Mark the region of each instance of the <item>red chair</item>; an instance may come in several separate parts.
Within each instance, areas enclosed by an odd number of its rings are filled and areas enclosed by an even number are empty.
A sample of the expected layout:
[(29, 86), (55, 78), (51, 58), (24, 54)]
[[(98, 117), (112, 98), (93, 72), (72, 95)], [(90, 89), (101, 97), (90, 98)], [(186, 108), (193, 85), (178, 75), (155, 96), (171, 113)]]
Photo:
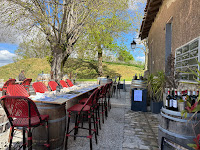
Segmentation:
[[(31, 93), (29, 92), (29, 88), (32, 81), (32, 79), (28, 78), (24, 80), (21, 85), (22, 85), (26, 88), (24, 89), (27, 89), (28, 93)], [(30, 95), (31, 94), (29, 94), (29, 95)]]
[[(20, 96), (10, 96), (6, 95), (1, 98), (1, 103), (6, 113), (10, 123), (11, 127), (11, 136), (9, 145), (9, 149), (11, 149), (12, 141), (13, 137), (13, 133), (15, 129), (15, 127), (23, 127), (23, 149), (25, 150), (27, 145), (29, 150), (32, 150), (32, 135), (31, 128), (41, 126), (39, 125), (44, 125), (45, 122), (46, 124), (47, 134), (48, 138), (47, 139), (47, 143), (43, 145), (46, 146), (49, 150), (50, 148), (49, 141), (48, 122), (49, 115), (40, 115), (40, 114), (34, 102), (30, 99), (26, 97)], [(26, 137), (25, 135), (27, 129), (28, 144), (26, 144)]]
[[(97, 131), (97, 136), (98, 134), (98, 128), (101, 129), (100, 113), (99, 108), (99, 103), (98, 102), (99, 98), (100, 90), (99, 88), (96, 92), (93, 103), (88, 104), (86, 104), (91, 106), (93, 111), (95, 111), (92, 113), (95, 113), (96, 117), (95, 116), (96, 120), (96, 123), (97, 127), (96, 125)], [(84, 98), (80, 100), (79, 101), (80, 104), (85, 104), (87, 102), (88, 98)], [(98, 124), (99, 122), (99, 126)]]
[[(76, 137), (85, 137), (90, 139), (90, 150), (92, 150), (92, 137), (94, 133), (95, 135), (96, 145), (97, 143), (97, 138), (96, 125), (94, 114), (91, 106), (92, 106), (95, 101), (95, 95), (98, 90), (97, 88), (90, 96), (87, 100), (85, 104), (76, 104), (68, 109), (67, 108), (68, 115), (68, 119), (66, 135), (65, 145), (65, 149), (67, 149), (68, 139), (69, 136), (73, 136), (75, 141)], [(87, 113), (88, 119), (89, 128), (87, 128), (79, 127), (79, 124), (82, 120), (83, 122), (83, 115)], [(71, 115), (71, 113), (77, 114), (76, 115), (75, 126), (69, 132), (69, 127)], [(89, 130), (89, 135), (87, 136), (82, 136), (84, 135), (79, 136), (77, 135), (78, 133), (78, 129), (80, 128), (84, 129)], [(91, 117), (93, 120), (94, 129), (92, 129), (91, 124)], [(72, 135), (69, 134), (74, 130), (74, 134)]]
[(0, 91), (4, 91), (6, 95), (7, 88), (10, 84), (11, 85), (15, 84), (16, 80), (17, 79), (10, 79), (8, 80), (4, 83), (4, 84), (2, 88), (0, 88)]
[(66, 88), (69, 87), (67, 83), (63, 80), (60, 80), (60, 83), (63, 88), (66, 87)]
[(59, 85), (54, 81), (49, 81), (48, 84), (51, 90), (54, 91), (57, 89), (55, 88)]
[(108, 82), (106, 85), (102, 85), (100, 88), (100, 92), (99, 99), (102, 99), (99, 101), (98, 102), (102, 109), (101, 111), (102, 115), (102, 121), (104, 124), (104, 113), (107, 120), (108, 112), (108, 111), (107, 107), (108, 103), (106, 98), (109, 85)]
[(17, 84), (13, 85), (9, 85), (7, 88), (7, 94), (11, 96), (20, 96), (29, 97), (29, 94), (23, 85)]
[(44, 93), (48, 91), (48, 90), (44, 83), (40, 82), (35, 82), (35, 84), (34, 82), (32, 86), (35, 92)]
[(72, 80), (66, 79), (66, 81), (70, 88), (71, 87), (75, 85), (70, 81)]

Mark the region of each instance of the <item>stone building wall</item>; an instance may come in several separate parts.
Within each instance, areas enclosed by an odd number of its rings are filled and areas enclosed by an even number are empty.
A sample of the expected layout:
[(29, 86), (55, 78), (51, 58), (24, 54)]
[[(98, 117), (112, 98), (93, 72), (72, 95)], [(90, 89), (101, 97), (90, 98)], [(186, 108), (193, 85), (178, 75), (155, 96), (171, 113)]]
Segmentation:
[(150, 50), (149, 55), (148, 68), (150, 72), (150, 73), (154, 73), (157, 71), (161, 70), (165, 70), (165, 40), (166, 24), (169, 22), (173, 23), (172, 24), (172, 54), (174, 54), (175, 50), (175, 49), (200, 36), (200, 4), (200, 0), (164, 0), (156, 17), (151, 27), (148, 37), (148, 45)]

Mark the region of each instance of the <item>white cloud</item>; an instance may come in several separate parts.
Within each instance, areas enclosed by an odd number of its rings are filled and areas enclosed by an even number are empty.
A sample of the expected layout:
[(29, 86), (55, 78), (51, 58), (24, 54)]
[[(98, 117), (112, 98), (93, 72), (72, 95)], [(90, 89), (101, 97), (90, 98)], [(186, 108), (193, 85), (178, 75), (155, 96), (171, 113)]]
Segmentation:
[(0, 50), (0, 66), (2, 66), (6, 65), (10, 63), (13, 63), (13, 57), (17, 56), (15, 54), (11, 53), (7, 50)]
[(140, 3), (144, 3), (145, 5), (146, 1), (147, 0), (129, 0), (129, 9), (133, 11), (140, 9), (139, 8), (138, 4)]
[(145, 56), (137, 56), (137, 58), (136, 59), (140, 61), (145, 62)]

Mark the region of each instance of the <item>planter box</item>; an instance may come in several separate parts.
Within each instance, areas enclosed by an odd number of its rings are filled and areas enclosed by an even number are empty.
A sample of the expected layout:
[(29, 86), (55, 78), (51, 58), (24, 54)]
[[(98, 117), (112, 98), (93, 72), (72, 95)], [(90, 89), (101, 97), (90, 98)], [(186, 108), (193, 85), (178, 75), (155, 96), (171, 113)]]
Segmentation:
[(151, 112), (156, 114), (160, 113), (160, 109), (161, 109), (163, 105), (163, 101), (157, 102), (155, 102), (151, 101), (150, 108), (151, 108)]

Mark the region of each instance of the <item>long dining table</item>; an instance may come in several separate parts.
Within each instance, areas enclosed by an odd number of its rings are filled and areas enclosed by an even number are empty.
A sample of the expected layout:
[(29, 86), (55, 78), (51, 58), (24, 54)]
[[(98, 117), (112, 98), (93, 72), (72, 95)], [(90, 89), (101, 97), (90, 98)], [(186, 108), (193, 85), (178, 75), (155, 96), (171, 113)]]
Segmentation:
[[(66, 110), (75, 104), (81, 99), (87, 97), (89, 92), (91, 92), (100, 86), (101, 85), (90, 85), (86, 87), (76, 86), (75, 88), (71, 88), (71, 91), (68, 92), (62, 95), (58, 94), (57, 95), (57, 96), (52, 97), (47, 97), (47, 96), (37, 99), (35, 99), (32, 95), (31, 99), (35, 102), (40, 114), (48, 114), (49, 116), (49, 131), (50, 149), (62, 149), (65, 137), (66, 123), (67, 116), (66, 114)], [(47, 133), (45, 129), (45, 127), (41, 126), (36, 128), (33, 131), (33, 144), (36, 143), (33, 147), (33, 148), (38, 149), (44, 149), (44, 146), (42, 146), (45, 142), (47, 138)]]

